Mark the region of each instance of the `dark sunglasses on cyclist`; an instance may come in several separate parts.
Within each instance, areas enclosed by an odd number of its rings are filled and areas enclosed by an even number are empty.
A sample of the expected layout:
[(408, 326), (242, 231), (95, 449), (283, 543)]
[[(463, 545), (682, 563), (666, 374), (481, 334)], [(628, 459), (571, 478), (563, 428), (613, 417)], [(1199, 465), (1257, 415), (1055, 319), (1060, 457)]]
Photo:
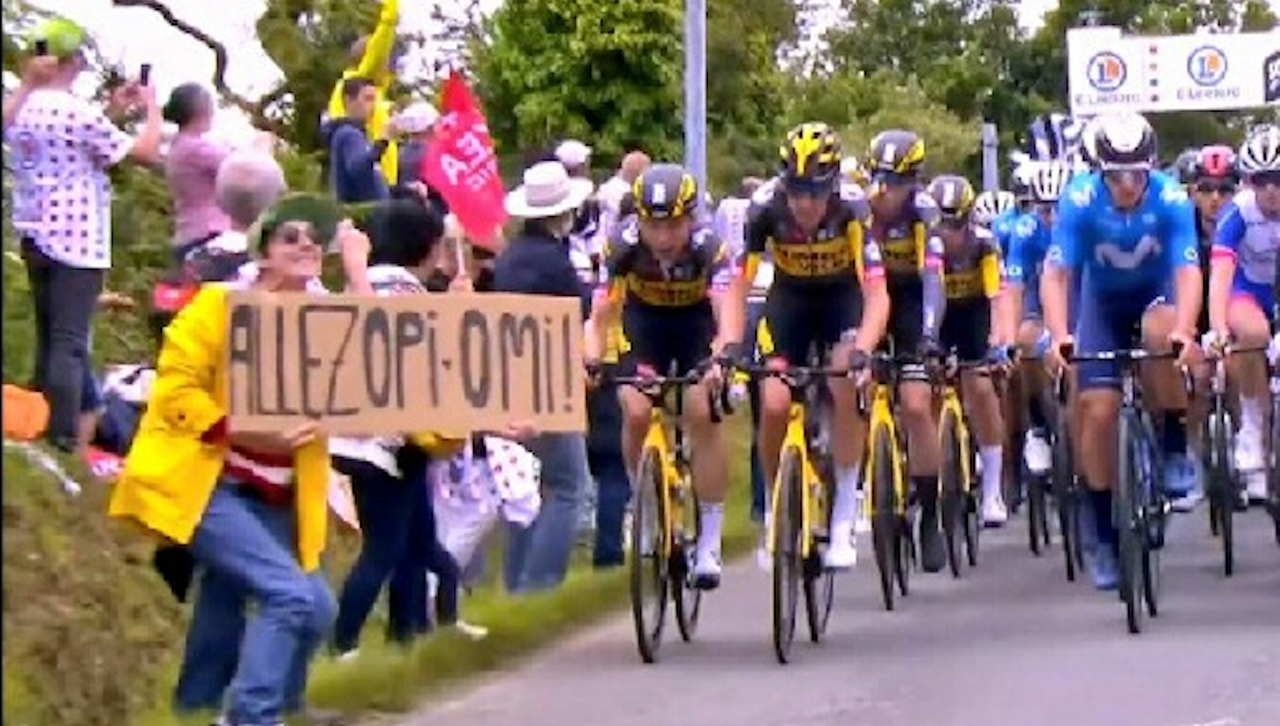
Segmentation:
[(914, 184), (916, 179), (913, 175), (907, 174), (902, 174), (890, 171), (878, 171), (872, 174), (871, 180), (874, 184), (881, 187), (890, 187), (888, 188), (907, 186)]
[(939, 225), (947, 230), (958, 231), (964, 229), (969, 225), (969, 217), (967, 214), (963, 215), (950, 214), (944, 213), (939, 220)]
[(1280, 187), (1280, 171), (1266, 171), (1253, 174), (1250, 178), (1250, 183), (1256, 187), (1264, 187), (1269, 186)]
[(1043, 217), (1051, 215), (1055, 213), (1057, 205), (1053, 202), (1038, 202), (1034, 204), (1034, 210), (1038, 215)]
[(830, 180), (796, 179), (787, 179), (784, 185), (786, 194), (791, 197), (823, 198), (831, 195), (834, 189), (834, 182)]
[(1195, 186), (1195, 192), (1206, 195), (1215, 194), (1223, 196), (1228, 196), (1234, 194), (1236, 190), (1236, 185), (1228, 181), (1212, 181), (1207, 180), (1198, 182)]
[(1102, 174), (1104, 180), (1108, 185), (1117, 186), (1144, 187), (1147, 184), (1150, 174), (1149, 170), (1141, 169), (1114, 169), (1112, 170), (1104, 170)]

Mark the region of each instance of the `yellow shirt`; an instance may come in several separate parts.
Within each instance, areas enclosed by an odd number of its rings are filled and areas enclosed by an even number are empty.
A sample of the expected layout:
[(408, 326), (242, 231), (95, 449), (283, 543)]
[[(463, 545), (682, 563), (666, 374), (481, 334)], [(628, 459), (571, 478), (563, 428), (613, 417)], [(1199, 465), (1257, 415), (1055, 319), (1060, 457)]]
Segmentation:
[[(328, 107), (328, 116), (332, 119), (343, 118), (346, 112), (342, 90), (343, 80), (354, 77), (366, 78), (374, 82), (377, 93), (377, 101), (366, 127), (369, 139), (374, 142), (382, 138), (383, 131), (390, 116), (391, 104), (384, 98), (393, 78), (389, 65), (398, 23), (398, 0), (384, 0), (378, 22), (366, 45), (364, 54), (357, 65), (347, 68), (335, 84)], [(398, 146), (391, 142), (383, 155), (380, 164), (387, 183), (392, 186), (398, 182)]]
[[(190, 543), (222, 472), (227, 449), (226, 443), (205, 443), (200, 437), (227, 415), (227, 289), (220, 285), (206, 285), (165, 330), (165, 340), (157, 365), (157, 376), (148, 406), (111, 497), (108, 515), (130, 521), (161, 537), (182, 544)], [(330, 461), (327, 438), (320, 437), (295, 451), (295, 501), (297, 521), (297, 556), (303, 571), (318, 569), (326, 538)]]

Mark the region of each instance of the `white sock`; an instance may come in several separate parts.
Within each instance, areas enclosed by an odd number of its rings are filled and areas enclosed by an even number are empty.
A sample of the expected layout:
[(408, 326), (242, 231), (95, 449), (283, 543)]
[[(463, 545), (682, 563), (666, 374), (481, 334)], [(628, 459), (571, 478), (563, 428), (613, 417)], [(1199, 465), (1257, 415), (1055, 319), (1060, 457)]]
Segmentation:
[(719, 552), (721, 544), (724, 509), (724, 504), (720, 502), (712, 503), (704, 502), (699, 504), (699, 534), (697, 546), (700, 552)]
[(1261, 398), (1241, 397), (1240, 401), (1241, 417), (1241, 429), (1262, 430), (1263, 408), (1266, 399)]
[(850, 524), (856, 519), (858, 512), (859, 499), (858, 494), (861, 477), (861, 464), (850, 467), (836, 467), (836, 479), (835, 496), (832, 509), (832, 526)]
[(1001, 495), (1003, 467), (1003, 456), (1002, 445), (980, 447), (979, 456), (982, 461), (982, 470), (981, 483), (984, 499), (989, 501)]

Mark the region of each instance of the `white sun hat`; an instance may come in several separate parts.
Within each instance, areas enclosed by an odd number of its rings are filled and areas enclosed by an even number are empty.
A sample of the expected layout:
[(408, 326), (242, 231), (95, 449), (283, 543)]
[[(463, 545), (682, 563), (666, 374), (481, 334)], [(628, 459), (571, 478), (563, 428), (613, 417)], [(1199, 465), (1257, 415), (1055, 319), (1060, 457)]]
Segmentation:
[(398, 127), (407, 133), (414, 134), (422, 133), (434, 126), (440, 116), (438, 110), (428, 102), (420, 101), (409, 105), (400, 112), (396, 117)]
[(579, 140), (569, 139), (558, 145), (554, 153), (555, 157), (568, 168), (576, 168), (584, 166), (589, 162), (592, 155), (592, 148)]
[(563, 164), (555, 160), (534, 164), (524, 172), (521, 186), (509, 193), (505, 199), (505, 210), (513, 217), (528, 219), (540, 219), (558, 216), (581, 206), (594, 190), (594, 184), (588, 179), (570, 177)]

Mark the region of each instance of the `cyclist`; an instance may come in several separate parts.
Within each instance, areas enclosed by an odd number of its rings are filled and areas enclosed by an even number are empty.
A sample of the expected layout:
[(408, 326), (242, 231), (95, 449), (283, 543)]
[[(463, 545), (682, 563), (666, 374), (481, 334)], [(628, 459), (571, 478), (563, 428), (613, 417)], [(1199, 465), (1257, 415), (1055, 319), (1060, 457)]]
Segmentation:
[(1049, 420), (1045, 405), (1048, 382), (1043, 365), (1033, 359), (1041, 356), (1049, 341), (1042, 318), (1039, 283), (1043, 264), (1050, 245), (1056, 206), (1072, 175), (1072, 169), (1064, 161), (1027, 162), (1021, 171), (1033, 209), (1013, 222), (1010, 235), (1006, 268), (1010, 290), (1010, 309), (1015, 318), (1011, 323), (1017, 327), (1016, 338), (1020, 353), (1027, 359), (1021, 365), (1021, 400), (1030, 423), (1023, 444), (1023, 457), (1030, 472), (1039, 476), (1047, 473), (1051, 465), (1051, 450), (1046, 440)]
[[(1203, 293), (1191, 203), (1175, 179), (1155, 170), (1156, 134), (1144, 117), (1133, 113), (1100, 117), (1091, 136), (1091, 156), (1100, 169), (1071, 184), (1059, 203), (1057, 227), (1046, 261), (1041, 290), (1044, 319), (1054, 341), (1049, 351), (1052, 367), (1064, 366), (1064, 351), (1077, 342), (1068, 329), (1069, 292), (1071, 273), (1083, 273), (1077, 331), (1080, 352), (1092, 353), (1128, 347), (1132, 331), (1141, 324), (1144, 347), (1160, 353), (1175, 343), (1182, 345), (1179, 363), (1188, 364), (1196, 353), (1195, 328)], [(1120, 399), (1117, 364), (1083, 363), (1078, 370), (1077, 454), (1090, 504), (1083, 509), (1086, 563), (1096, 588), (1113, 590), (1118, 584), (1117, 536), (1112, 521), (1111, 491), (1116, 478), (1117, 446), (1096, 446), (1097, 441), (1115, 442)], [(1147, 405), (1165, 413), (1165, 487), (1174, 496), (1183, 496), (1194, 485), (1195, 467), (1186, 450), (1186, 428), (1176, 411), (1185, 409), (1181, 385), (1171, 366), (1150, 366), (1148, 384), (1143, 387)], [(1174, 305), (1166, 303), (1171, 292)]]
[[(1209, 287), (1209, 311), (1210, 339), (1220, 345), (1231, 336), (1243, 347), (1265, 346), (1270, 338), (1277, 267), (1277, 249), (1280, 244), (1280, 128), (1265, 127), (1252, 133), (1240, 149), (1239, 168), (1248, 185), (1222, 211), (1214, 245)], [(1267, 493), (1265, 465), (1265, 435), (1269, 396), (1265, 362), (1260, 355), (1243, 355), (1231, 358), (1229, 372), (1240, 393), (1241, 422), (1234, 454), (1235, 466), (1244, 479), (1246, 497), (1255, 502), (1265, 501)]]
[(1017, 209), (1017, 200), (1013, 192), (1002, 190), (981, 192), (977, 197), (973, 205), (972, 214), (972, 222), (995, 233), (998, 219), (1003, 228), (1004, 221), (1013, 216), (1012, 212)]
[[(938, 334), (945, 305), (940, 242), (929, 233), (940, 215), (934, 199), (922, 188), (918, 178), (925, 158), (924, 140), (909, 130), (889, 130), (879, 134), (871, 140), (866, 163), (872, 178), (870, 193), (873, 235), (883, 254), (891, 305), (889, 329), (895, 351), (902, 355), (934, 356), (939, 352)], [(939, 448), (932, 388), (917, 365), (906, 367), (898, 392), (904, 426), (908, 434), (908, 460), (913, 487), (921, 507), (920, 530), (922, 565), (927, 572), (936, 572), (945, 565), (946, 552), (937, 517)]]
[(869, 179), (865, 168), (857, 157), (845, 157), (841, 163), (841, 175), (854, 184), (861, 188), (865, 188), (869, 181)]
[[(972, 186), (963, 176), (941, 175), (930, 182), (928, 192), (937, 204), (941, 215), (935, 233), (943, 252), (946, 306), (940, 333), (940, 343), (964, 361), (990, 360), (1007, 363), (1007, 344), (1012, 338), (1000, 310), (1003, 275), (999, 244), (991, 232), (977, 224), (973, 217), (976, 195)], [(1001, 407), (991, 378), (974, 369), (962, 372), (961, 390), (977, 442), (982, 471), (982, 519), (985, 525), (998, 527), (1008, 519), (1008, 513), (1002, 494), (1003, 443), (1005, 436)]]
[[(733, 354), (742, 325), (735, 307), (725, 302), (735, 271), (730, 253), (709, 228), (694, 223), (700, 196), (693, 176), (676, 164), (656, 164), (643, 171), (633, 184), (636, 215), (621, 222), (603, 250), (603, 266), (585, 339), (588, 360), (602, 360), (608, 340), (596, 331), (607, 331), (621, 315), (623, 366), (638, 373), (647, 370), (664, 373), (673, 362), (682, 374), (710, 359)], [(699, 532), (694, 565), (695, 586), (704, 589), (718, 588), (721, 572), (721, 538), (728, 460), (720, 428), (712, 423), (709, 388), (717, 384), (718, 371), (713, 369), (704, 381), (689, 388), (683, 409), (693, 449), (693, 480), (699, 499)], [(621, 387), (618, 393), (623, 412), (623, 449), (633, 483), (650, 418), (651, 400), (635, 387)]]
[[(804, 123), (790, 131), (780, 148), (781, 173), (757, 191), (748, 217), (742, 273), (737, 282), (736, 299), (743, 305), (763, 255), (771, 251), (775, 270), (757, 340), (760, 353), (775, 364), (805, 363), (812, 346), (833, 346), (832, 366), (859, 366), (882, 339), (890, 310), (878, 245), (865, 232), (870, 213), (863, 191), (840, 178), (841, 148), (837, 135), (824, 123)], [(824, 556), (828, 567), (843, 569), (856, 565), (854, 522), (860, 507), (858, 489), (866, 426), (857, 413), (856, 388), (853, 380), (833, 379), (828, 381), (834, 404), (831, 423), (836, 482), (831, 525), (831, 542)], [(774, 483), (792, 395), (781, 379), (761, 380), (762, 409), (758, 447), (767, 485)], [(766, 512), (766, 532), (771, 520)]]

